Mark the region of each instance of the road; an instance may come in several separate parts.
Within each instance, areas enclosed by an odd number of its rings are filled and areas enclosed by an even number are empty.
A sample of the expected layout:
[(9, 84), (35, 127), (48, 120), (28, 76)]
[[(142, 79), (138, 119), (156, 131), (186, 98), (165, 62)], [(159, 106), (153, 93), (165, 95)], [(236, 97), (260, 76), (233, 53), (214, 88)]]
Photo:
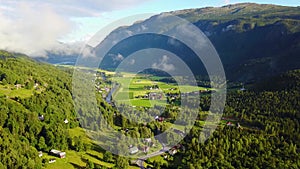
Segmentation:
[(172, 148), (170, 147), (165, 147), (165, 145), (162, 149), (147, 155), (136, 160), (136, 164), (142, 169), (144, 169), (144, 161), (148, 159), (149, 158), (161, 155), (168, 151), (168, 150)]

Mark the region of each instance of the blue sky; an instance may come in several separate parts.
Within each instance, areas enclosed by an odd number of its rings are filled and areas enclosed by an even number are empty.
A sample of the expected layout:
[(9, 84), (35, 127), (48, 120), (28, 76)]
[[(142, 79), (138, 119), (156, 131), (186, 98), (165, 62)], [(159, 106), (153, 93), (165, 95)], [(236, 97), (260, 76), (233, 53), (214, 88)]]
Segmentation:
[(149, 0), (142, 3), (138, 3), (135, 5), (130, 6), (123, 9), (114, 10), (102, 12), (101, 16), (93, 17), (77, 17), (72, 19), (80, 24), (81, 28), (75, 31), (65, 38), (65, 40), (78, 40), (78, 38), (84, 39), (88, 38), (99, 30), (104, 26), (110, 23), (115, 20), (125, 17), (137, 14), (148, 13), (153, 13), (157, 14), (158, 13), (177, 10), (193, 8), (198, 8), (210, 6), (217, 7), (223, 6), (229, 4), (248, 2), (256, 3), (269, 4), (273, 4), (291, 6), (300, 6), (300, 0), (289, 0), (285, 1), (281, 0), (255, 0), (251, 1), (247, 0)]
[(191, 8), (198, 8), (210, 6), (218, 7), (230, 4), (246, 2), (283, 5), (292, 6), (300, 6), (300, 0), (224, 0), (108, 0), (56, 0), (8, 0), (0, 0), (0, 49), (15, 51), (24, 53), (30, 55), (45, 55), (45, 49), (49, 50), (59, 50), (59, 40), (68, 43), (82, 41), (86, 41), (102, 28), (112, 22), (122, 18), (138, 14), (149, 13), (158, 14), (158, 13)]

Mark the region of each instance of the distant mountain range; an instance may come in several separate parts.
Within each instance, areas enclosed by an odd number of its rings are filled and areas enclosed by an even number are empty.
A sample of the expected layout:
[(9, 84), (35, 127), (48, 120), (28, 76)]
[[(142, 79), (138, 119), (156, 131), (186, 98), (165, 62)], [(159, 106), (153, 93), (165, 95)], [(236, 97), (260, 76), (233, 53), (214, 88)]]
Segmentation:
[[(216, 49), (222, 61), (227, 78), (232, 81), (250, 82), (259, 80), (295, 69), (300, 69), (300, 7), (290, 7), (270, 5), (264, 5), (248, 3), (231, 5), (215, 8), (210, 7), (197, 9), (191, 9), (169, 12), (168, 14), (179, 16), (189, 21), (195, 25), (206, 34)], [(130, 54), (140, 49), (152, 47), (164, 49), (177, 54), (187, 63), (195, 75), (200, 75), (205, 76), (206, 72), (200, 61), (196, 61), (195, 55), (183, 45), (174, 47), (175, 46), (162, 45), (167, 38), (151, 35), (145, 36), (134, 36), (123, 43), (119, 43), (110, 50), (101, 63), (100, 67), (106, 69), (115, 69), (121, 61), (116, 60), (112, 57), (121, 54), (125, 58)], [(152, 20), (164, 14), (160, 14), (152, 17), (144, 21), (136, 23), (131, 26), (121, 27), (115, 30), (108, 35), (106, 39), (113, 40), (116, 35), (136, 30), (137, 28), (151, 26)], [(58, 60), (63, 59), (64, 57), (56, 57)], [(160, 30), (163, 32), (168, 30)], [(75, 57), (68, 57), (73, 59)]]

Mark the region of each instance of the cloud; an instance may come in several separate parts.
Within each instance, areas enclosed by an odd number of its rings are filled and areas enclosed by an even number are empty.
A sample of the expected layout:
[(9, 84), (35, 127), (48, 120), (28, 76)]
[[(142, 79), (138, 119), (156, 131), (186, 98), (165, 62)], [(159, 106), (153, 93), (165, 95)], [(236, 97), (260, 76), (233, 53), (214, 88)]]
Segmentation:
[[(84, 52), (86, 47), (85, 43), (80, 41), (80, 42), (61, 43), (58, 44), (53, 46), (52, 48), (47, 50), (47, 51), (57, 55), (71, 56), (73, 55), (80, 54), (82, 51), (82, 55), (85, 56), (85, 54)], [(84, 51), (81, 50), (85, 49), (84, 50)]]
[(19, 10), (15, 10), (9, 15), (1, 11), (0, 14), (0, 49), (11, 51), (24, 53), (33, 56), (41, 56), (45, 55), (45, 49), (49, 49), (53, 48), (58, 45), (57, 39), (65, 35), (71, 31), (72, 23), (67, 19), (59, 15), (54, 11), (50, 8), (45, 7), (39, 10), (32, 10), (32, 7), (23, 3), (21, 3), (16, 7)]
[[(151, 0), (146, 0), (142, 1), (138, 0), (112, 0), (108, 1), (104, 0), (84, 0), (86, 1), (80, 0), (59, 0), (61, 1), (53, 0), (45, 0), (41, 1), (27, 0), (23, 0), (22, 2), (30, 5), (35, 7), (35, 9), (37, 9), (47, 7), (54, 9), (55, 9), (56, 13), (66, 16), (77, 17), (95, 16), (99, 16), (104, 12), (109, 12), (109, 11), (125, 9), (130, 7), (139, 5), (140, 4)], [(17, 0), (10, 0), (5, 2), (1, 2), (0, 7), (0, 9), (4, 7), (9, 8), (14, 8), (21, 2)]]
[(224, 0), (225, 5), (226, 4), (230, 4), (230, 0)]
[(117, 54), (115, 58), (113, 59), (117, 61), (122, 61), (124, 58), (119, 52), (118, 55)]
[(109, 56), (111, 56), (114, 62), (119, 62), (123, 60), (124, 60), (124, 58), (122, 54), (118, 53), (119, 54), (109, 54)]
[(135, 63), (135, 59), (132, 59), (129, 61), (129, 65), (134, 65)]
[(175, 38), (171, 38), (170, 36), (170, 39), (169, 37), (167, 42), (170, 46), (171, 45), (175, 47), (179, 47), (181, 45), (180, 42), (176, 41), (176, 39)]
[(174, 71), (175, 69), (174, 65), (172, 64), (170, 64), (168, 63), (169, 59), (167, 55), (163, 55), (162, 60), (161, 58), (160, 63), (156, 63), (152, 64), (152, 68), (162, 70), (166, 72)]
[(47, 51), (52, 50), (55, 52), (62, 52), (71, 53), (75, 51), (75, 48), (69, 47), (65, 50), (62, 45), (58, 41), (81, 27), (71, 19), (78, 17), (83, 17), (100, 16), (106, 12), (128, 8), (145, 2), (146, 1), (134, 0), (112, 0), (108, 1), (100, 0), (95, 1), (91, 0), (81, 1), (83, 0), (63, 0), (59, 1), (55, 0), (45, 0), (41, 1), (27, 0), (20, 1), (14, 0), (4, 1), (0, 1), (0, 49), (16, 52), (24, 53), (31, 56), (46, 56)]

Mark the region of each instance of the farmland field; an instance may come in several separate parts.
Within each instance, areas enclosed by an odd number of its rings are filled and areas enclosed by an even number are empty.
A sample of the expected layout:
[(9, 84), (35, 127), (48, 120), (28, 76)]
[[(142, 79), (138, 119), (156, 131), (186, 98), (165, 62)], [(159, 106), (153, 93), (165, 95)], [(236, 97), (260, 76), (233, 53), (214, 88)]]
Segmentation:
[[(111, 77), (110, 80), (119, 84), (121, 86), (114, 92), (113, 96), (113, 100), (120, 104), (128, 104), (134, 106), (149, 107), (153, 107), (154, 105), (158, 105), (163, 106), (167, 104), (167, 98), (166, 94), (168, 93), (175, 94), (193, 92), (197, 91), (195, 92), (210, 90), (212, 89), (202, 87), (185, 85), (179, 86), (175, 83), (167, 83), (159, 81), (164, 77), (144, 75), (135, 75), (128, 73), (122, 73), (122, 75), (118, 74), (118, 77)], [(105, 73), (112, 75), (113, 74), (106, 71)], [(154, 95), (152, 99), (150, 97), (151, 94)]]

